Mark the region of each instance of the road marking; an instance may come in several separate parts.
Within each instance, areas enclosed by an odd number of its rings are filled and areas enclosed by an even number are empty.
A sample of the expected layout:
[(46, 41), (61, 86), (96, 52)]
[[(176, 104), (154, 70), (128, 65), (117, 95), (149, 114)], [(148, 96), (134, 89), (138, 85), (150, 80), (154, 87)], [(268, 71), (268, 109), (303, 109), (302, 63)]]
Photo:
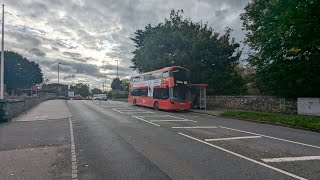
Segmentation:
[(189, 127), (171, 127), (174, 129), (204, 129), (217, 128), (216, 126), (193, 126)]
[(260, 136), (244, 136), (242, 137), (237, 137), (223, 138), (209, 139), (205, 139), (205, 141), (208, 141), (206, 142), (211, 141), (216, 141), (231, 140), (245, 139), (260, 138), (262, 137)]
[(140, 111), (138, 112), (124, 112), (127, 114), (142, 113), (153, 113), (155, 112), (145, 111)]
[(300, 157), (291, 157), (275, 158), (268, 158), (262, 159), (262, 161), (267, 162), (285, 162), (300, 161), (315, 160), (320, 160), (320, 156), (304, 156)]
[(75, 144), (74, 139), (73, 128), (71, 118), (69, 118), (70, 129), (71, 143), (71, 156), (72, 168), (72, 172), (71, 176), (72, 180), (78, 180), (78, 178), (77, 164), (76, 155)]
[(134, 109), (130, 107), (118, 106), (112, 106), (100, 105), (107, 108), (111, 108), (124, 109)]
[(227, 129), (235, 131), (242, 132), (254, 135), (256, 135), (269, 138), (278, 140), (287, 142), (301, 145), (311, 147), (320, 149), (320, 147), (318, 146), (307, 144), (293, 141), (279, 138), (274, 137), (260, 134), (246, 131), (235, 129), (221, 126), (219, 127), (222, 128)]
[(118, 112), (122, 114), (124, 114), (124, 113), (115, 109), (111, 109), (114, 111)]
[(150, 111), (140, 110), (132, 110), (126, 109), (122, 109), (114, 108), (123, 112), (148, 112)]
[(172, 122), (170, 121), (174, 122), (187, 121), (194, 122), (198, 122), (193, 120), (181, 119), (183, 120), (148, 120), (152, 122), (158, 122), (156, 121), (161, 122)]
[(156, 115), (152, 116), (136, 116), (138, 117), (142, 117), (143, 118), (148, 117), (146, 118), (151, 117), (167, 117), (169, 115)]
[(148, 121), (143, 119), (135, 116), (131, 116), (133, 117), (140, 120), (148, 123), (159, 127), (161, 125)]
[(179, 134), (190, 139), (192, 139), (194, 140), (210, 146), (218, 149), (231, 154), (241, 158), (260, 165), (273, 170), (289, 176), (300, 180), (307, 180), (307, 179), (296, 175), (285, 171), (272, 166), (266, 164), (255, 160), (239, 154), (223, 148), (212, 144), (201, 140), (185, 134), (179, 132), (178, 134)]

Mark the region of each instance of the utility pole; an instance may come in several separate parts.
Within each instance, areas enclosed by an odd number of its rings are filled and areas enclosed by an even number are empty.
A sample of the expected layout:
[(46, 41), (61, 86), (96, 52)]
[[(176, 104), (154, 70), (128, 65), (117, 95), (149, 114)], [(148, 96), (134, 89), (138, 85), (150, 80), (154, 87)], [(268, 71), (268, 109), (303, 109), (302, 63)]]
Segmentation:
[(0, 95), (0, 99), (4, 99), (4, 4), (2, 4), (3, 9), (2, 16), (2, 40), (1, 55), (1, 85), (0, 87), (1, 89), (0, 92), (1, 90)]

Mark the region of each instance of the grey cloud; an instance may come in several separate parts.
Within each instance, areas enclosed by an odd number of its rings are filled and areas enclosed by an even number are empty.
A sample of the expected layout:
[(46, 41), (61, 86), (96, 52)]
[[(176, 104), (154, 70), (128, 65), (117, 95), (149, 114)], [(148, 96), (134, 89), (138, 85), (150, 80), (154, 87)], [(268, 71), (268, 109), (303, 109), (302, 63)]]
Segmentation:
[(37, 48), (31, 48), (28, 52), (37, 56), (42, 57), (46, 56), (46, 53)]
[(66, 56), (77, 58), (81, 57), (81, 54), (80, 53), (66, 52), (61, 53)]

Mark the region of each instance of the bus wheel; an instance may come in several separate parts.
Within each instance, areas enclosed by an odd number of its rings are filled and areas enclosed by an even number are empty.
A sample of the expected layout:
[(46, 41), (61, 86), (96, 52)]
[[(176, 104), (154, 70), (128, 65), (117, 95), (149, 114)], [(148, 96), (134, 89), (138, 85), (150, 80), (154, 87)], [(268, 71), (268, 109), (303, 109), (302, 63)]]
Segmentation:
[(154, 110), (159, 110), (159, 106), (158, 102), (155, 102), (154, 105)]
[(136, 106), (136, 99), (134, 99), (133, 104), (133, 106)]

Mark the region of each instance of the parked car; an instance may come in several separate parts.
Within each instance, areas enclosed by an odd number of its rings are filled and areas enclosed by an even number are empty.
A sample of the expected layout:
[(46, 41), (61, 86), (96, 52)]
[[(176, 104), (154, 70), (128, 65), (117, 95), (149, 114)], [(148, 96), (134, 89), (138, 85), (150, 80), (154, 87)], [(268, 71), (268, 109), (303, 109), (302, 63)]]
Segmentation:
[(75, 95), (74, 98), (74, 100), (82, 100), (83, 99), (81, 95)]
[(106, 94), (94, 94), (93, 96), (93, 100), (106, 101), (108, 100), (108, 98)]

